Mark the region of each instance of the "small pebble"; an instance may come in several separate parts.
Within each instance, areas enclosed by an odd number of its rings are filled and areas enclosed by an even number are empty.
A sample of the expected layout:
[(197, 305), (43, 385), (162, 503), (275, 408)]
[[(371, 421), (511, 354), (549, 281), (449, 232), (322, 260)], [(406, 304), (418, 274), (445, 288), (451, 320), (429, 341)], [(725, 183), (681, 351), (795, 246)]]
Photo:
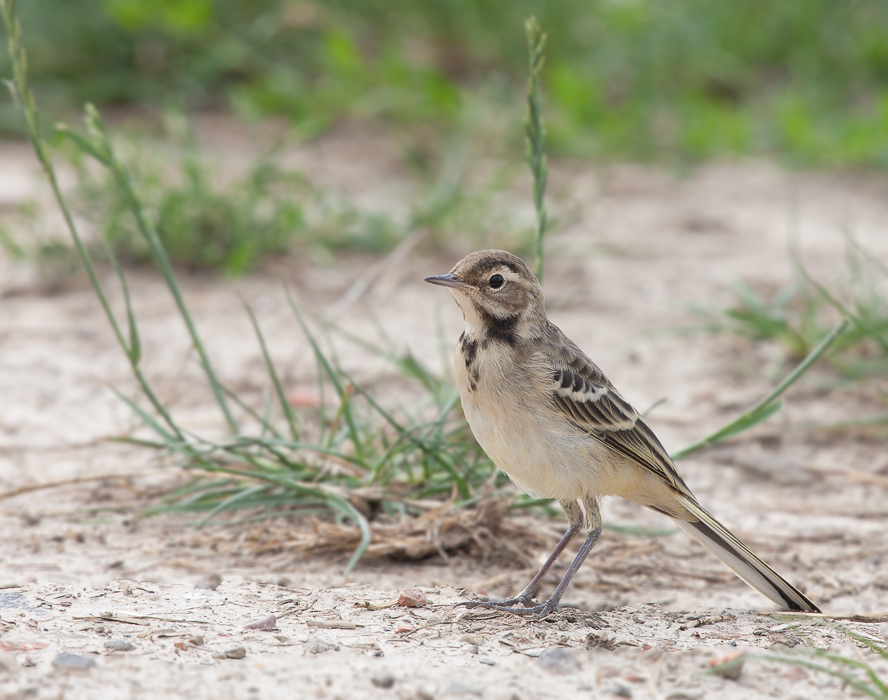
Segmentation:
[(305, 642), (303, 646), (308, 653), (317, 654), (326, 652), (330, 650), (339, 650), (339, 645), (332, 645), (321, 638), (317, 636), (314, 636)]
[(62, 652), (57, 655), (52, 661), (52, 665), (57, 668), (78, 669), (89, 669), (95, 666), (96, 662), (94, 658), (84, 656), (77, 654)]
[(573, 673), (579, 670), (579, 663), (576, 658), (574, 653), (568, 649), (555, 647), (555, 648), (548, 649), (541, 654), (539, 658), (540, 665), (548, 671), (555, 674), (564, 675)]
[(387, 689), (393, 687), (396, 679), (391, 673), (384, 673), (372, 677), (371, 681), (374, 686)]
[(416, 589), (411, 589), (401, 593), (398, 600), (398, 605), (410, 608), (424, 607), (428, 602), (426, 596), (420, 591)]
[(225, 654), (226, 658), (233, 659), (242, 659), (246, 657), (247, 653), (245, 648), (241, 646), (226, 651)]
[(327, 620), (307, 619), (306, 621), (307, 626), (328, 629), (357, 629), (357, 624), (353, 622), (341, 620)]
[(277, 617), (272, 614), (264, 618), (251, 622), (244, 626), (244, 629), (272, 629), (276, 627)]
[(482, 665), (483, 664), (491, 666), (495, 666), (496, 664), (495, 660), (488, 658), (483, 658), (479, 659), (479, 661)]
[(187, 641), (191, 644), (195, 646), (203, 646), (205, 642), (204, 638), (199, 635), (194, 635), (189, 637)]
[(216, 590), (223, 580), (219, 574), (211, 574), (204, 580), (199, 581), (195, 583), (195, 588), (201, 589)]
[(123, 652), (135, 650), (135, 645), (130, 642), (123, 640), (109, 640), (104, 643), (104, 647), (110, 651), (118, 651)]
[(444, 695), (451, 695), (449, 694), (457, 695), (461, 694), (472, 695), (479, 697), (483, 697), (483, 690), (479, 688), (467, 685), (460, 682), (452, 682), (443, 692)]
[(626, 686), (622, 685), (618, 685), (613, 694), (618, 697), (625, 698), (632, 698), (632, 693), (630, 688)]

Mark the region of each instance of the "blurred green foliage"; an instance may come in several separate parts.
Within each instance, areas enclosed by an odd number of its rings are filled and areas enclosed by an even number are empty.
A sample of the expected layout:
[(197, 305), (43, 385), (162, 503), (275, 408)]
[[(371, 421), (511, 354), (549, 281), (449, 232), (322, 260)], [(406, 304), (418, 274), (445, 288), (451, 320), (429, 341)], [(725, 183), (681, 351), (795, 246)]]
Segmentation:
[(808, 355), (838, 318), (847, 318), (850, 326), (833, 344), (827, 360), (842, 376), (856, 380), (888, 375), (888, 269), (873, 252), (863, 247), (850, 235), (846, 239), (846, 249), (844, 270), (837, 265), (835, 277), (825, 284), (817, 280), (805, 267), (795, 250), (797, 280), (765, 296), (741, 279), (736, 286), (737, 302), (729, 309), (695, 308), (696, 312), (706, 320), (703, 330), (719, 333), (729, 333), (754, 339), (775, 341), (784, 349), (788, 360), (795, 362)]
[(888, 166), (888, 4), (881, 0), (797, 0), (714, 3), (703, 0), (562, 0), (554, 4), (520, 0), (359, 0), (26, 0), (19, 8), (32, 61), (31, 72), (37, 91), (62, 103), (151, 104), (171, 99), (188, 109), (223, 106), (251, 115), (285, 114), (306, 134), (318, 133), (340, 117), (392, 119), (404, 124), (447, 123), (456, 119), (462, 101), (491, 93), (478, 89), (491, 83), (511, 85), (517, 105), (527, 66), (522, 21), (535, 14), (550, 38), (544, 78), (549, 107), (550, 144), (557, 152), (606, 157), (693, 159), (739, 154), (772, 153), (799, 164)]
[[(311, 190), (298, 174), (286, 171), (267, 160), (259, 160), (244, 177), (224, 187), (211, 182), (210, 172), (196, 153), (182, 155), (175, 169), (154, 164), (139, 167), (134, 180), (152, 215), (157, 232), (172, 264), (196, 270), (222, 270), (230, 276), (240, 275), (256, 266), (262, 258), (286, 251), (294, 238), (306, 229), (304, 203)], [(102, 229), (104, 239), (123, 264), (146, 264), (152, 260), (147, 242), (139, 234), (125, 198), (118, 193), (110, 176), (90, 170), (82, 165), (78, 170), (77, 204), (83, 217)]]

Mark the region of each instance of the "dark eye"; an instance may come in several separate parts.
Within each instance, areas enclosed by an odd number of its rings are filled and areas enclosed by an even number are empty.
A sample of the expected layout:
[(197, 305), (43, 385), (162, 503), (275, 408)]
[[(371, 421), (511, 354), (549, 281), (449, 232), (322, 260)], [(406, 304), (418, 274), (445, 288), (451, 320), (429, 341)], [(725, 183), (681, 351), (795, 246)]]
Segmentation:
[(503, 276), (499, 274), (494, 274), (489, 280), (489, 286), (494, 289), (499, 289), (503, 285), (505, 281)]

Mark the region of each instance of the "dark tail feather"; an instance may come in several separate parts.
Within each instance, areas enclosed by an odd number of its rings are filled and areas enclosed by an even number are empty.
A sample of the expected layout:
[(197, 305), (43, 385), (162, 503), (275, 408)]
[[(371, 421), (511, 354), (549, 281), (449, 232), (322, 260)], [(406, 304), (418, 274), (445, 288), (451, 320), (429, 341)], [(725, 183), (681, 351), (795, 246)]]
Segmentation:
[(802, 593), (780, 576), (696, 502), (687, 499), (684, 504), (688, 511), (696, 517), (696, 521), (675, 520), (678, 525), (724, 562), (746, 583), (777, 604), (791, 611), (821, 613), (820, 609)]

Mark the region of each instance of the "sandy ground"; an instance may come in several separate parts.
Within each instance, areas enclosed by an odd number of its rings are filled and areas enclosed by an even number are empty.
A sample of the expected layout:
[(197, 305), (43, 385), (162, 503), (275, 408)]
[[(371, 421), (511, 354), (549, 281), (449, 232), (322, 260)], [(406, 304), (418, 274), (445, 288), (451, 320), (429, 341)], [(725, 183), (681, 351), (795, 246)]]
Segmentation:
[[(608, 531), (567, 594), (563, 612), (540, 623), (452, 606), (476, 593), (505, 596), (521, 589), (533, 571), (467, 555), (412, 563), (367, 562), (344, 584), (341, 558), (252, 555), (239, 528), (193, 528), (187, 516), (138, 517), (140, 509), (181, 480), (179, 473), (153, 465), (151, 452), (104, 440), (127, 431), (135, 421), (109, 387), (134, 394), (134, 385), (93, 293), (81, 279), (52, 290), (30, 270), (0, 256), (0, 492), (63, 479), (126, 475), (0, 499), (0, 698), (188, 697), (449, 698), (812, 698), (856, 697), (832, 677), (766, 660), (748, 660), (737, 679), (704, 673), (713, 661), (744, 650), (781, 651), (808, 644), (872, 662), (874, 657), (829, 628), (774, 618), (770, 604), (679, 531), (656, 539)], [(729, 337), (673, 332), (699, 322), (688, 305), (728, 306), (739, 277), (768, 294), (793, 278), (788, 242), (794, 236), (808, 266), (822, 281), (836, 280), (843, 266), (843, 231), (849, 231), (883, 260), (888, 260), (888, 179), (789, 173), (763, 163), (708, 166), (682, 179), (658, 170), (625, 166), (601, 170), (556, 162), (552, 167), (553, 211), (567, 222), (550, 242), (545, 286), (553, 320), (595, 358), (626, 397), (641, 409), (663, 399), (648, 421), (672, 451), (726, 423), (765, 394), (785, 367), (778, 347)], [(744, 438), (682, 462), (679, 468), (703, 504), (826, 611), (873, 640), (888, 635), (888, 546), (886, 542), (888, 461), (884, 432), (821, 430), (815, 426), (884, 413), (885, 377), (849, 387), (823, 368), (792, 389), (783, 412)], [(194, 276), (181, 279), (187, 300), (223, 379), (257, 400), (267, 380), (238, 295), (252, 303), (292, 390), (312, 382), (311, 357), (281, 293), (281, 276), (291, 284), (301, 305), (318, 312), (329, 309), (375, 259), (351, 255), (324, 265), (297, 256), (235, 283)], [(462, 318), (447, 296), (420, 279), (446, 271), (467, 249), (448, 255), (419, 248), (340, 318), (351, 332), (374, 335), (377, 322), (406, 349), (437, 360), (459, 335)], [(148, 375), (192, 429), (213, 433), (221, 427), (164, 286), (149, 272), (132, 275)], [(294, 155), (349, 193), (391, 202), (410, 187), (396, 178), (379, 178), (379, 146), (362, 150), (359, 135), (341, 134)], [(44, 197), (26, 148), (0, 145), (0, 216), (7, 216), (22, 200)], [(669, 528), (661, 516), (612, 500), (603, 510), (606, 523)], [(385, 368), (370, 356), (343, 345), (342, 362), (357, 378), (376, 379)], [(428, 601), (417, 609), (397, 605), (400, 593), (417, 587)], [(249, 145), (229, 138), (218, 146), (244, 158)], [(553, 545), (563, 523), (537, 520)], [(245, 627), (263, 619), (267, 630)]]

